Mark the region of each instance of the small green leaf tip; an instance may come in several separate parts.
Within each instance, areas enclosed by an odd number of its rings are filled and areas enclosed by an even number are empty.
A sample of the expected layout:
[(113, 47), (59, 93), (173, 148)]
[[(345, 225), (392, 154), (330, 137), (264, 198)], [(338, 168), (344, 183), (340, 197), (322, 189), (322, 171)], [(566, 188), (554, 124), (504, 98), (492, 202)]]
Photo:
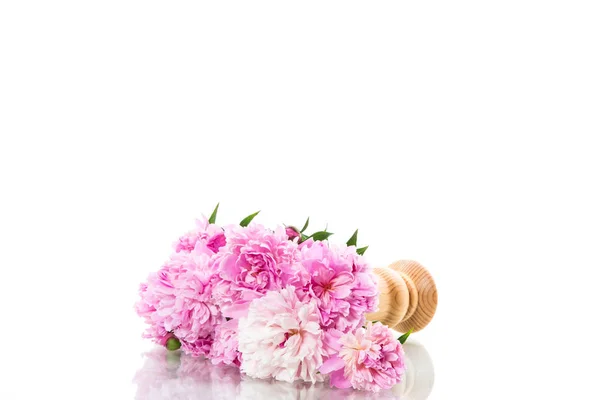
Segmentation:
[(356, 246), (357, 242), (358, 228), (347, 242), (346, 241), (347, 246)]
[(319, 231), (314, 233), (309, 237), (316, 241), (320, 241), (327, 240), (333, 233), (325, 231)]
[(260, 213), (260, 211), (254, 212), (256, 213), (251, 214), (245, 218), (240, 222), (240, 226), (244, 227), (248, 226), (253, 219)]
[(398, 338), (401, 344), (404, 344), (412, 332), (413, 332), (413, 328), (410, 329), (410, 330)]
[(218, 203), (214, 209), (208, 221), (209, 221), (210, 224), (215, 224), (218, 210), (219, 206), (220, 203)]
[(366, 246), (361, 248), (360, 248), (356, 250), (357, 254), (361, 255), (365, 255), (364, 254), (368, 248), (370, 246)]
[(300, 233), (303, 233), (307, 228), (309, 224), (309, 221), (310, 217), (308, 217), (304, 225), (300, 231)]
[(178, 350), (181, 346), (181, 342), (175, 337), (170, 337), (166, 342), (165, 346), (169, 351), (173, 351)]

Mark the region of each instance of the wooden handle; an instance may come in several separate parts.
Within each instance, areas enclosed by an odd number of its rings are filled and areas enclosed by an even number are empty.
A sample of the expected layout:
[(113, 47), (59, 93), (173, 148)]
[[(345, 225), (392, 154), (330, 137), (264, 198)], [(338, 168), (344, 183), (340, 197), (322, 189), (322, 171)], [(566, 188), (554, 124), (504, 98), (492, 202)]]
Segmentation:
[(380, 294), (378, 311), (367, 315), (368, 320), (381, 322), (400, 332), (406, 332), (411, 329), (416, 332), (422, 329), (433, 319), (437, 306), (437, 290), (434, 280), (426, 269), (416, 261), (406, 260), (400, 260), (384, 268), (375, 268), (374, 271), (378, 278), (378, 287)]

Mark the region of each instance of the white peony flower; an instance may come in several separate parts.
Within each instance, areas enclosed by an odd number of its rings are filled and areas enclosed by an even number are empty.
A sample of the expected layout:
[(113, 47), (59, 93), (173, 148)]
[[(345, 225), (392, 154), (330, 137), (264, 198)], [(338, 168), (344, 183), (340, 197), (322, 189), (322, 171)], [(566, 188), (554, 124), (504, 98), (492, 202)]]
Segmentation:
[(288, 286), (280, 291), (270, 291), (266, 295), (251, 302), (247, 318), (240, 319), (239, 326), (239, 350), (242, 355), (241, 370), (249, 376), (256, 378), (273, 378), (284, 381), (291, 382), (298, 379), (314, 382), (321, 380), (321, 376), (316, 373), (323, 362), (323, 333), (320, 327), (318, 306), (314, 299), (304, 302), (299, 300), (293, 286)]

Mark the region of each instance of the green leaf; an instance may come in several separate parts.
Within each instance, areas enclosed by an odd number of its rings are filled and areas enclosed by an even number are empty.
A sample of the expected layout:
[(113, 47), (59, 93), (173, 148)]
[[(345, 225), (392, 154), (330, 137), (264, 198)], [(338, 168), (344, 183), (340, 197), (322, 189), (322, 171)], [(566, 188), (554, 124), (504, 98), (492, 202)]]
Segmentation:
[(347, 246), (356, 246), (357, 242), (358, 229), (357, 229), (349, 240), (346, 242)]
[(303, 227), (300, 231), (300, 233), (303, 233), (307, 228), (309, 224), (309, 221), (310, 217), (308, 217)]
[(370, 246), (366, 246), (361, 248), (360, 248), (356, 250), (357, 254), (361, 255), (365, 255), (364, 254), (368, 248)]
[(325, 240), (332, 235), (334, 234), (326, 231), (319, 231), (314, 233), (310, 236), (313, 240), (317, 241), (321, 241)]
[(413, 332), (413, 328), (410, 329), (410, 330), (398, 338), (401, 344), (404, 344), (412, 332)]
[(209, 220), (208, 220), (210, 224), (215, 224), (218, 210), (219, 206), (220, 203), (218, 203), (215, 208), (210, 217)]
[(242, 220), (240, 223), (241, 226), (244, 227), (248, 226), (255, 216), (259, 214), (260, 211), (254, 212), (256, 213), (251, 214)]
[(301, 234), (301, 238), (300, 242), (303, 242), (309, 239), (311, 237), (304, 234)]

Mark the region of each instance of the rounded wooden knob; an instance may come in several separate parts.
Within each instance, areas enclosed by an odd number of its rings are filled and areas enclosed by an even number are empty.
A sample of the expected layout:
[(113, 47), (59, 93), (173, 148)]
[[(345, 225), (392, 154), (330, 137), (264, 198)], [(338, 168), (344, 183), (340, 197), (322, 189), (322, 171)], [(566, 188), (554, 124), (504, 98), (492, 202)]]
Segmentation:
[(367, 319), (373, 321), (379, 321), (401, 332), (406, 332), (411, 329), (416, 332), (422, 329), (433, 319), (437, 306), (437, 291), (435, 283), (428, 271), (418, 262), (409, 260), (400, 260), (384, 268), (373, 268), (378, 278), (379, 300), (379, 308), (377, 312), (367, 314)]
[[(403, 333), (413, 328), (413, 333), (423, 329), (433, 319), (437, 306), (437, 289), (434, 280), (430, 274), (420, 263), (410, 260), (401, 260), (392, 264), (388, 267), (413, 283), (409, 286), (411, 306), (409, 306), (409, 311), (405, 316), (393, 329)], [(412, 303), (417, 303), (413, 307)], [(414, 309), (411, 314), (411, 309)]]
[(409, 290), (402, 277), (393, 270), (388, 268), (374, 268), (374, 272), (378, 278), (379, 302), (379, 307), (377, 312), (371, 313), (366, 315), (367, 320), (378, 321), (391, 327), (397, 325), (404, 317), (409, 307)]

